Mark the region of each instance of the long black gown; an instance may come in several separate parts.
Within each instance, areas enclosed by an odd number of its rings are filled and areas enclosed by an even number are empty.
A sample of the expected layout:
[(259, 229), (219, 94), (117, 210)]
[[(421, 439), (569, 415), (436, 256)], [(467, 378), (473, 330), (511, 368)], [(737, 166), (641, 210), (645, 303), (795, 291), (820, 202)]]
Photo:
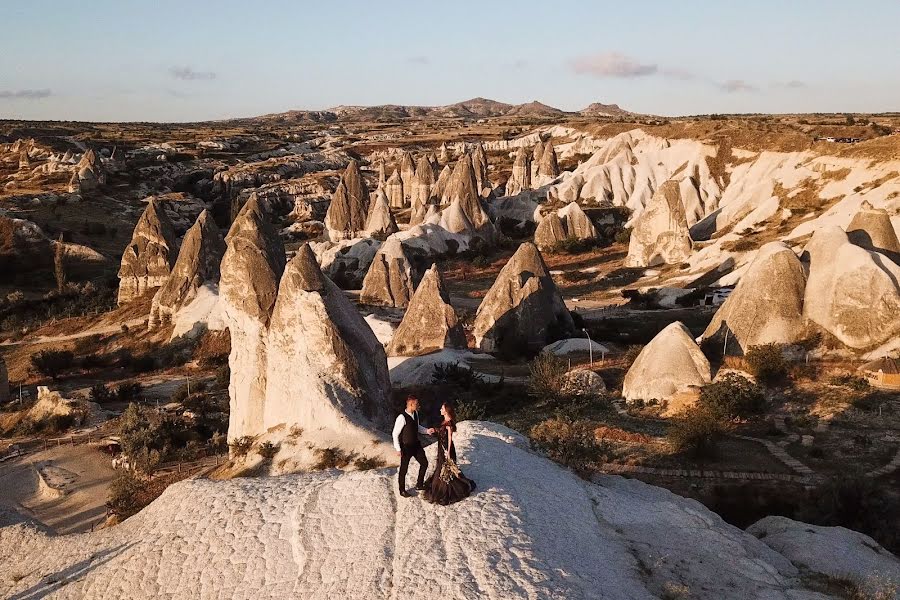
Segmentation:
[[(435, 469), (426, 481), (423, 496), (428, 502), (444, 505), (452, 504), (468, 497), (475, 488), (475, 482), (467, 478), (461, 472), (457, 475), (451, 475), (450, 481), (445, 481), (440, 477), (445, 461), (445, 457), (448, 438), (448, 429), (452, 426), (445, 421), (436, 433), (438, 441), (438, 448)], [(455, 443), (450, 447), (450, 455), (453, 461), (456, 462)]]

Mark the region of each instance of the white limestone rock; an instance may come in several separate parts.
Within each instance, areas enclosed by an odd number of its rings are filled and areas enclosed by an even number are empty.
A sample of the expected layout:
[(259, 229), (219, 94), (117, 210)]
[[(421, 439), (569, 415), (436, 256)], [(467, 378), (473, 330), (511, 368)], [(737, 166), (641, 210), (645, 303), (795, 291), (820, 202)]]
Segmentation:
[(311, 242), (310, 245), (316, 256), (322, 270), (332, 281), (342, 289), (350, 290), (360, 289), (374, 257), (383, 242), (374, 238), (355, 238), (336, 242)]
[(517, 151), (512, 168), (511, 174), (506, 184), (506, 196), (512, 196), (517, 195), (523, 191), (531, 189), (531, 161), (529, 155), (524, 146), (520, 146)]
[(382, 239), (400, 230), (389, 207), (388, 198), (380, 187), (375, 193), (375, 198), (371, 203), (365, 226), (365, 233), (370, 236)]
[(465, 334), (454, 310), (450, 303), (449, 295), (443, 284), (437, 265), (433, 265), (426, 272), (414, 293), (402, 321), (393, 336), (387, 350), (388, 356), (403, 356), (416, 355), (440, 350), (444, 348), (465, 348), (467, 344)]
[(853, 217), (846, 229), (849, 240), (853, 243), (861, 247), (874, 252), (878, 252), (890, 258), (900, 264), (900, 242), (892, 224), (890, 217), (885, 209), (876, 209), (869, 203), (864, 201), (860, 209)]
[(623, 396), (627, 401), (640, 400), (665, 400), (694, 386), (703, 386), (711, 382), (711, 369), (708, 361), (686, 327), (680, 322), (674, 322), (662, 330), (642, 350), (626, 374), (623, 383)]
[(850, 348), (870, 349), (900, 335), (900, 266), (882, 254), (866, 250), (850, 242), (846, 233), (834, 225), (817, 229), (803, 251), (810, 265), (803, 305), (804, 315)]
[(412, 193), (416, 172), (416, 165), (411, 153), (407, 151), (402, 154), (400, 165), (400, 176), (403, 184), (404, 200), (404, 206), (409, 206), (412, 198)]
[(151, 198), (135, 227), (131, 241), (124, 251), (118, 275), (120, 281), (118, 292), (118, 304), (123, 305), (142, 295), (148, 290), (162, 286), (170, 275), (177, 256), (178, 248), (175, 234), (171, 222), (155, 198)]
[(220, 271), (220, 264), (225, 251), (225, 244), (220, 231), (205, 209), (186, 234), (180, 248), (177, 259), (170, 275), (153, 298), (148, 325), (150, 329), (154, 329), (166, 323), (173, 321), (173, 317), (182, 309), (192, 303), (201, 287), (206, 287), (217, 296)]
[(372, 263), (364, 279), (359, 301), (365, 304), (395, 307), (406, 307), (413, 295), (418, 277), (403, 245), (398, 239), (392, 237), (385, 241), (374, 256)]
[(369, 209), (369, 195), (358, 164), (356, 160), (351, 160), (345, 170), (332, 198), (325, 217), (325, 225), (330, 241), (336, 241), (357, 237), (365, 231), (367, 217)]
[(220, 288), (220, 299), (223, 321), (230, 331), (231, 345), (229, 360), (231, 375), (229, 387), (230, 407), (228, 436), (229, 442), (244, 436), (260, 435), (264, 430), (263, 415), (266, 394), (267, 342), (269, 325), (286, 259), (283, 244), (260, 205), (257, 196), (253, 194), (239, 213), (226, 237), (227, 247), (221, 263)]
[(280, 426), (286, 436), (291, 427), (303, 428), (305, 440), (321, 448), (338, 447), (366, 457), (386, 438), (383, 433), (393, 418), (387, 362), (383, 347), (356, 308), (338, 287), (322, 273), (309, 246), (304, 244), (285, 268), (272, 314), (267, 341), (268, 353), (264, 415), (264, 428), (270, 431)]
[(534, 236), (534, 241), (538, 248), (543, 251), (552, 250), (560, 243), (565, 241), (568, 236), (565, 227), (556, 210), (547, 214), (538, 224)]
[(718, 310), (703, 335), (704, 339), (711, 338), (721, 341), (727, 335), (728, 350), (735, 349), (739, 355), (752, 346), (771, 343), (792, 344), (803, 340), (808, 333), (803, 312), (806, 277), (804, 268), (794, 251), (782, 242), (771, 242), (760, 249), (742, 276), (737, 286)]
[(549, 272), (537, 247), (532, 242), (524, 242), (503, 268), (478, 308), (473, 328), (476, 347), (488, 352), (500, 352), (506, 354), (515, 354), (540, 351), (547, 344), (569, 335), (575, 328), (570, 314)]
[(635, 221), (630, 240), (628, 254), (625, 260), (625, 267), (650, 267), (665, 264), (679, 264), (688, 260), (693, 249), (683, 204), (681, 202), (678, 182), (670, 180), (662, 184), (652, 197), (644, 210)]
[(403, 182), (397, 170), (395, 169), (387, 180), (384, 187), (389, 200), (390, 207), (399, 209), (404, 207), (405, 205)]
[(558, 211), (560, 218), (564, 218), (567, 236), (575, 239), (588, 241), (597, 239), (597, 232), (595, 227), (590, 219), (577, 202), (573, 201)]

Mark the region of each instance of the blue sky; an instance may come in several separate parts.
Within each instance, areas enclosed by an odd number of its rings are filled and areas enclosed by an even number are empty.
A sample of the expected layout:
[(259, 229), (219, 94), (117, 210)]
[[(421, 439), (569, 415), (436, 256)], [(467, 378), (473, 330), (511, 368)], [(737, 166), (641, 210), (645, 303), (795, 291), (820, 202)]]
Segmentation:
[(345, 1), (341, 2), (160, 0), (0, 1), (0, 118), (179, 121), (248, 116), (300, 108), (319, 109), (341, 104), (446, 104), (477, 96), (518, 103), (536, 99), (572, 111), (594, 102), (616, 103), (631, 111), (665, 115), (723, 112), (855, 112), (900, 110), (900, 1), (871, 1), (639, 2), (582, 2), (559, 0), (405, 2)]

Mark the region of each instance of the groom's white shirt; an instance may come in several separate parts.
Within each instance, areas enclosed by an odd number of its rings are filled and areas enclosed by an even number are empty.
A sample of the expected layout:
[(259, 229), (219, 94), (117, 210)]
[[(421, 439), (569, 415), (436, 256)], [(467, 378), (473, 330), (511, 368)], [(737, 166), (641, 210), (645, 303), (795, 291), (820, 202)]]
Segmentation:
[[(399, 441), (399, 437), (405, 425), (405, 419), (402, 412), (397, 418), (394, 425), (392, 434), (394, 449), (399, 452), (401, 450)], [(427, 429), (422, 426), (420, 421), (418, 424), (418, 432), (421, 434), (427, 434)], [(408, 410), (403, 412), (415, 420), (417, 413), (410, 413)]]

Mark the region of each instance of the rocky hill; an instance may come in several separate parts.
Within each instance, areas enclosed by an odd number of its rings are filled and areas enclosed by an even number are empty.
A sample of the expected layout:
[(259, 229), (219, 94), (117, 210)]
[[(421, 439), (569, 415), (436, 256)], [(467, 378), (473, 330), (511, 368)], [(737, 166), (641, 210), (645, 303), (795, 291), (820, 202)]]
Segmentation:
[[(143, 512), (113, 528), (75, 536), (48, 537), (41, 529), (24, 522), (0, 528), (0, 561), (7, 576), (0, 578), (2, 596), (107, 599), (151, 597), (240, 598), (533, 598), (652, 600), (657, 598), (815, 600), (831, 597), (809, 589), (812, 581), (838, 576), (862, 583), (873, 577), (900, 579), (900, 562), (868, 537), (838, 528), (814, 528), (786, 519), (764, 520), (752, 527), (758, 537), (729, 525), (696, 502), (634, 480), (604, 475), (591, 484), (528, 450), (528, 441), (509, 429), (485, 422), (463, 422), (458, 437), (463, 470), (479, 484), (475, 495), (463, 503), (444, 508), (395, 495), (392, 470), (304, 475), (227, 481), (189, 480), (172, 486)], [(803, 531), (808, 538), (803, 546), (786, 543)]]

